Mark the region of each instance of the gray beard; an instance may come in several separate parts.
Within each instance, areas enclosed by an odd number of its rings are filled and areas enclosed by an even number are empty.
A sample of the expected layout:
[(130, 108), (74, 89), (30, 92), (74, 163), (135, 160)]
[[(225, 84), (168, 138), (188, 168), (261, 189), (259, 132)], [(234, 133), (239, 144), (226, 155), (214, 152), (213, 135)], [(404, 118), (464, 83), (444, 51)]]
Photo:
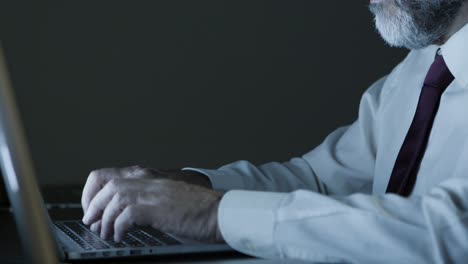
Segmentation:
[(440, 42), (448, 30), (465, 0), (384, 0), (378, 3), (372, 3), (369, 7), (371, 12), (374, 14), (376, 27), (382, 37), (390, 46), (399, 47), (405, 47), (409, 49), (420, 49), (430, 45)]

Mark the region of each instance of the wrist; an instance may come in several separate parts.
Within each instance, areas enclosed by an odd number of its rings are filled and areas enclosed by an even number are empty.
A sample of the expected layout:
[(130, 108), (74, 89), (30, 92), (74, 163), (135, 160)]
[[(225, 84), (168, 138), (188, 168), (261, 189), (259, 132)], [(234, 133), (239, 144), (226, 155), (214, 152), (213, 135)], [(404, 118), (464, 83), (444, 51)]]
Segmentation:
[(222, 198), (223, 195), (221, 194), (218, 201), (215, 204), (211, 215), (212, 219), (212, 223), (214, 223), (214, 227), (213, 228), (215, 233), (214, 234), (214, 240), (219, 243), (225, 243), (225, 241), (220, 230), (220, 228), (218, 222), (218, 214), (220, 202)]
[(188, 170), (181, 170), (177, 173), (182, 177), (182, 180), (187, 182), (188, 183), (199, 185), (208, 188), (212, 189), (212, 185), (210, 180), (206, 175), (199, 172)]

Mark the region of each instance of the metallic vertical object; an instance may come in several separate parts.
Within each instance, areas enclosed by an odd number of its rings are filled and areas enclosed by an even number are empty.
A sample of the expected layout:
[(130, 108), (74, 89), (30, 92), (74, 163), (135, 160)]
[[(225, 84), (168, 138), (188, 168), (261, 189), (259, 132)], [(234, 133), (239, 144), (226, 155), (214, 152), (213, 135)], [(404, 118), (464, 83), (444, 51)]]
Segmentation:
[(0, 163), (5, 185), (18, 227), (18, 229), (27, 259), (27, 263), (58, 263), (59, 253), (52, 229), (50, 219), (44, 206), (42, 197), (38, 188), (31, 157), (30, 157), (24, 131), (20, 121), (19, 113), (15, 101), (14, 93), (9, 78), (5, 57), (0, 42)]

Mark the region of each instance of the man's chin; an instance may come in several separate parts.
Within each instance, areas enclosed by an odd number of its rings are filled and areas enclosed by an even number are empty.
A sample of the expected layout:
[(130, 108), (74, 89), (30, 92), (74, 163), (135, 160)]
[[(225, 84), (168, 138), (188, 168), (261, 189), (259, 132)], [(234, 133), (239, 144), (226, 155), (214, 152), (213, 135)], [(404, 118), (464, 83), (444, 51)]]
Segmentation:
[(410, 49), (420, 49), (430, 45), (439, 43), (454, 20), (463, 2), (468, 0), (447, 0), (443, 1), (439, 0), (412, 0), (416, 3), (410, 5), (407, 1), (399, 0), (374, 0), (369, 5), (370, 11), (374, 14), (376, 27), (384, 40), (392, 47), (404, 47)]

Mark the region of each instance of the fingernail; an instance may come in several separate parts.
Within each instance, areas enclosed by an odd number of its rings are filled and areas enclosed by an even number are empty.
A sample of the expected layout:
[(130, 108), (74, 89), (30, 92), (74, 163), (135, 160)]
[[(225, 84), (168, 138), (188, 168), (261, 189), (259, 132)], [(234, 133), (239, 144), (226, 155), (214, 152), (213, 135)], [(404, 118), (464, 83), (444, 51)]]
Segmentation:
[(89, 218), (89, 216), (85, 214), (82, 220), (84, 224), (88, 224)]

